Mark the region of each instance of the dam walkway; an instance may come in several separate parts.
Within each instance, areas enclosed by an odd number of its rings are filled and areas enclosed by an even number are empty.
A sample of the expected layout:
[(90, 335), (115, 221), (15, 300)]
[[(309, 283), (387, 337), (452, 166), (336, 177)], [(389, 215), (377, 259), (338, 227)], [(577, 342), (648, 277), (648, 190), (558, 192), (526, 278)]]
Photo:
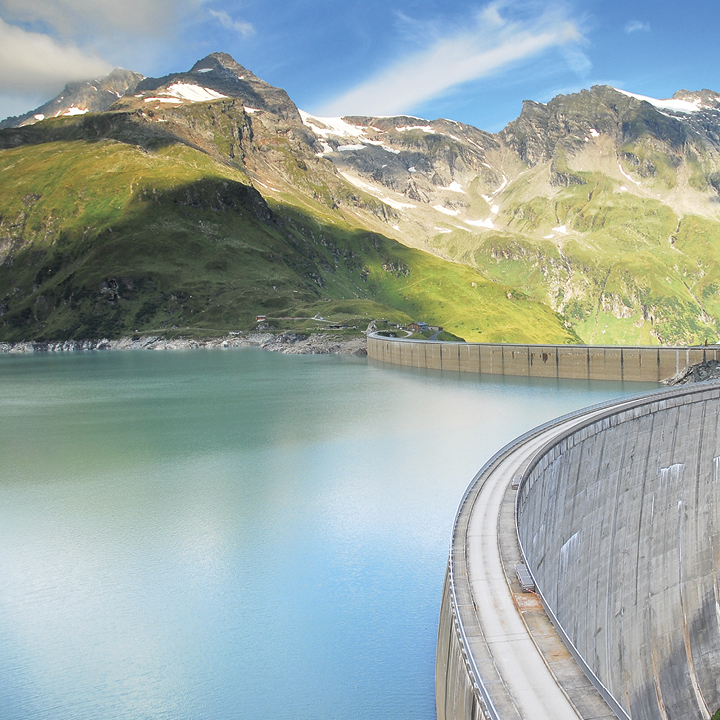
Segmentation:
[[(439, 720), (462, 718), (500, 720), (591, 720), (609, 720), (617, 717), (577, 664), (550, 623), (536, 596), (522, 592), (514, 572), (514, 565), (521, 558), (514, 518), (515, 494), (513, 479), (519, 477), (548, 443), (607, 411), (606, 405), (572, 414), (527, 433), (499, 452), (478, 474), (464, 497), (456, 518), (440, 623), (436, 675), (437, 714)], [(454, 666), (452, 655), (460, 652), (466, 673)], [(616, 410), (634, 401), (612, 403)], [(463, 687), (465, 673), (471, 678), (471, 685)], [(460, 648), (452, 647), (459, 637)], [(621, 708), (619, 717), (628, 718)]]

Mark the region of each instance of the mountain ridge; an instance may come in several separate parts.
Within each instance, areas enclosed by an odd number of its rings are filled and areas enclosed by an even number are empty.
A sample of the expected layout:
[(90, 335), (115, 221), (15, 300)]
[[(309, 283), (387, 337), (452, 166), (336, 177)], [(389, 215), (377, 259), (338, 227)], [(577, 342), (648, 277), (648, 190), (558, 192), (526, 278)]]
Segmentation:
[(36, 108), (18, 116), (10, 117), (0, 121), (0, 129), (21, 126), (38, 122), (51, 117), (69, 116), (91, 112), (101, 112), (106, 110), (120, 97), (129, 92), (133, 92), (138, 83), (145, 79), (141, 74), (121, 68), (116, 68), (106, 76), (78, 82), (68, 83), (59, 95)]
[[(188, 72), (144, 79), (100, 114), (54, 119), (0, 132), (0, 148), (22, 153), (49, 143), (119, 142), (147, 153), (201, 153), (221, 175), (229, 173), (255, 197), (255, 220), (275, 231), (299, 222), (307, 278), (320, 290), (349, 269), (337, 258), (354, 251), (338, 247), (320, 264), (311, 259), (328, 248), (307, 225), (319, 222), (333, 231), (370, 233), (452, 264), (441, 273), (475, 273), (469, 289), (482, 288), (518, 318), (494, 334), (520, 341), (535, 334), (521, 316), (525, 306), (530, 317), (545, 305), (554, 338), (560, 341), (668, 343), (713, 340), (720, 330), (719, 261), (712, 241), (701, 253), (703, 238), (717, 238), (720, 215), (720, 96), (712, 91), (677, 91), (671, 105), (603, 86), (555, 98), (545, 105), (527, 101), (520, 116), (495, 135), (453, 120), (426, 120), (409, 116), (322, 118), (298, 110), (285, 91), (267, 84), (224, 53), (214, 53), (196, 62)], [(471, 340), (489, 337), (490, 328), (470, 296), (448, 316), (446, 291), (441, 287), (414, 304), (396, 290), (384, 296), (377, 285), (373, 296), (408, 316), (423, 314)], [(12, 237), (5, 211), (0, 227), (0, 254), (6, 266), (19, 248), (30, 249), (38, 237)], [(413, 264), (398, 260), (395, 249), (380, 265), (384, 280), (391, 276), (398, 290), (414, 274)], [(340, 293), (353, 299), (369, 290), (353, 269)], [(190, 189), (184, 192), (203, 205), (209, 198)]]

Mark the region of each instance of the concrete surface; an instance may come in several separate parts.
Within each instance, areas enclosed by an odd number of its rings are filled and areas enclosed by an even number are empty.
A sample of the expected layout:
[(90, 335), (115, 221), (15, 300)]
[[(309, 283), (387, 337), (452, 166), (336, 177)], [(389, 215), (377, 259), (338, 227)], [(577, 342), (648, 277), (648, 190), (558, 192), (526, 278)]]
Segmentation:
[(524, 345), (440, 342), (436, 341), (389, 338), (372, 333), (367, 336), (367, 356), (377, 361), (415, 367), (477, 373), (549, 378), (659, 382), (672, 377), (685, 367), (708, 360), (720, 360), (720, 347), (632, 347), (553, 345)]
[[(436, 674), (438, 720), (534, 718), (632, 718), (636, 720), (707, 719), (720, 704), (720, 595), (717, 575), (720, 562), (720, 384), (656, 392), (579, 412), (532, 431), (499, 452), (481, 471), (466, 492), (457, 515), (441, 607)], [(538, 596), (521, 593), (512, 567), (523, 556), (537, 583)], [(513, 532), (513, 497), (517, 495), (517, 534)], [(511, 480), (520, 473), (522, 480), (519, 491), (511, 490)]]
[(718, 579), (720, 564), (720, 389), (716, 383), (662, 393), (589, 422), (554, 440), (532, 463), (518, 497), (518, 533), (530, 569), (546, 603), (582, 657), (633, 720), (707, 720), (720, 705), (720, 611)]

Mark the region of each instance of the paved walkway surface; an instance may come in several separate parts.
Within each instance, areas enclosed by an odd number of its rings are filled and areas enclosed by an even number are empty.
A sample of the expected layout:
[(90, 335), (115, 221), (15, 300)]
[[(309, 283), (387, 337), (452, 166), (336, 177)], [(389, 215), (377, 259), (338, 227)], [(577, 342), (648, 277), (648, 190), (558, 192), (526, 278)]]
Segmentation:
[[(514, 522), (515, 490), (510, 489), (513, 477), (525, 469), (533, 457), (550, 439), (605, 410), (597, 410), (565, 421), (528, 438), (496, 463), (478, 483), (479, 487), (468, 495), (457, 525), (455, 544), (455, 562), (456, 588), (461, 585), (470, 595), (460, 589), (458, 596), (462, 621), (472, 655), (497, 716), (503, 720), (571, 720), (610, 719), (616, 717), (572, 657), (548, 619), (536, 595), (522, 592), (514, 574), (514, 563), (521, 559)], [(458, 547), (464, 539), (464, 545), (458, 554)]]

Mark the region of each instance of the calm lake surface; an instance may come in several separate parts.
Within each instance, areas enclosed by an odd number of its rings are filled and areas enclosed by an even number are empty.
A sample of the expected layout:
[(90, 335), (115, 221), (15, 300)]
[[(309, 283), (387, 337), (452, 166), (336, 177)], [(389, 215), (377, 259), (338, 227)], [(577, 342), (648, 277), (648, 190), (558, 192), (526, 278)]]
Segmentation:
[(247, 350), (146, 351), (0, 357), (0, 720), (196, 719), (207, 720), (434, 720), (434, 642), (453, 517), (467, 484), (493, 452), (525, 430), (570, 410), (654, 386), (480, 377), (377, 366), (363, 359), (323, 356), (291, 356)]

